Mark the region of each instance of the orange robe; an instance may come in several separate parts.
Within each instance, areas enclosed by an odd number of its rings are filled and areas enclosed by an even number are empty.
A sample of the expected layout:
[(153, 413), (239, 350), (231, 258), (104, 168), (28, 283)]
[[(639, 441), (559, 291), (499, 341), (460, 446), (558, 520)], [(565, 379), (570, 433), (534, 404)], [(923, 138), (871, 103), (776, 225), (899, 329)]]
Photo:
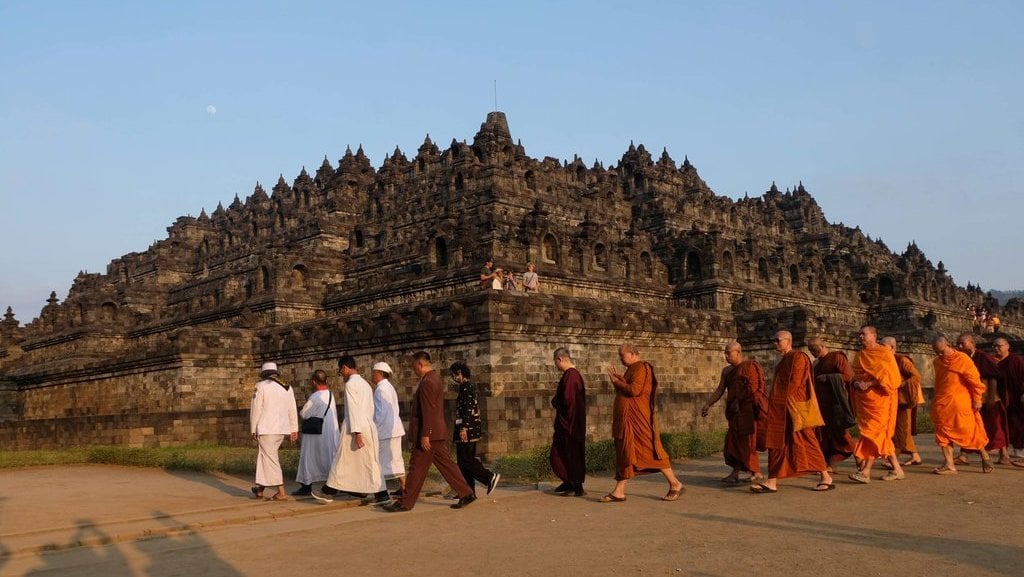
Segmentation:
[(985, 388), (978, 371), (970, 357), (958, 351), (954, 351), (949, 355), (939, 355), (933, 362), (935, 376), (934, 397), (931, 410), (931, 414), (935, 429), (936, 443), (941, 447), (949, 446), (954, 444), (966, 449), (983, 449), (989, 441), (979, 411), (973, 408), (972, 403), (981, 403)]
[(776, 368), (772, 389), (769, 400), (763, 443), (769, 454), (769, 478), (785, 478), (826, 470), (826, 464), (813, 428), (793, 432), (792, 422), (787, 411), (788, 398), (792, 397), (796, 402), (809, 400), (808, 387), (811, 378), (812, 366), (807, 354), (797, 351), (791, 351), (783, 356)]
[(833, 392), (830, 384), (817, 382), (817, 377), (832, 374), (839, 374), (847, 388), (853, 380), (853, 371), (846, 355), (840, 351), (832, 351), (820, 358), (814, 365), (815, 387), (816, 394), (825, 426), (817, 428), (817, 432), (820, 448), (827, 462), (831, 464), (841, 462), (854, 453), (855, 442), (845, 427), (837, 423), (837, 417), (833, 415)]
[(729, 424), (725, 439), (723, 452), (726, 464), (731, 467), (756, 474), (760, 472), (756, 438), (757, 430), (762, 424), (767, 411), (767, 402), (763, 372), (756, 360), (747, 360), (731, 368), (724, 377), (727, 391), (726, 402), (726, 416)]
[(897, 452), (903, 454), (912, 454), (918, 451), (913, 437), (916, 433), (916, 420), (917, 406), (924, 403), (924, 400), (920, 376), (912, 359), (908, 355), (896, 354), (897, 363), (904, 383), (898, 392), (898, 407), (895, 432), (893, 438), (894, 445)]
[(651, 364), (643, 361), (637, 361), (628, 367), (623, 377), (625, 385), (614, 384), (616, 395), (613, 408), (613, 419), (612, 428), (615, 445), (616, 465), (616, 480), (630, 479), (638, 472), (666, 469), (672, 467), (669, 458), (661, 443), (659, 430), (655, 417), (655, 398), (657, 383)]
[(855, 386), (853, 390), (854, 405), (860, 434), (854, 453), (858, 459), (875, 458), (897, 454), (892, 439), (895, 433), (898, 404), (898, 390), (902, 380), (898, 366), (893, 352), (886, 347), (877, 346), (859, 352), (853, 363), (855, 376), (855, 381), (874, 381), (878, 383), (863, 391)]

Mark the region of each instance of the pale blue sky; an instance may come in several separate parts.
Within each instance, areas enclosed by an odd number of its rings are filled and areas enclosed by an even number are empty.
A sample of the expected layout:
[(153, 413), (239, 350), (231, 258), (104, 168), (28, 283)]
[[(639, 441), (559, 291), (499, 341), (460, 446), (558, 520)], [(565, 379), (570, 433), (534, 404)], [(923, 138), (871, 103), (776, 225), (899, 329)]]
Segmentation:
[(1024, 145), (1023, 2), (680, 2), (200, 2), (4, 1), (0, 3), (0, 263), (0, 306), (12, 305), (23, 324), (36, 316), (52, 289), (63, 300), (78, 270), (103, 271), (110, 259), (149, 247), (176, 217), (250, 194), (257, 180), (271, 186), (281, 172), (290, 183), (304, 165), (315, 169), (326, 154), (335, 164), (347, 145), (362, 145), (376, 167), (398, 144), (410, 157), (428, 132), (443, 147), (453, 138), (471, 139), (493, 104), (493, 81), (498, 81), (498, 104), (531, 157), (583, 158), (615, 165), (632, 140), (658, 153), (665, 146), (678, 162), (687, 154), (712, 189), (730, 197), (761, 194), (775, 180), (783, 189), (802, 180), (832, 221), (856, 224), (900, 253), (913, 238), (933, 262), (943, 260), (956, 281), (1001, 289), (1024, 288), (1020, 255)]

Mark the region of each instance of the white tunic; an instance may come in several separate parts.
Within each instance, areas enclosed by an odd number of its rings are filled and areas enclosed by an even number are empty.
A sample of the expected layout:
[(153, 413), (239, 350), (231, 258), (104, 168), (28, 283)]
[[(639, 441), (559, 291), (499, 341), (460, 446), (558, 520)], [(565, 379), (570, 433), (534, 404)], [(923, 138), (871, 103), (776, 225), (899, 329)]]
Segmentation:
[(384, 379), (377, 383), (374, 393), (374, 422), (377, 428), (379, 440), (383, 443), (387, 439), (404, 436), (405, 432), (399, 413), (399, 402), (395, 389), (388, 379)]
[(264, 379), (257, 383), (255, 389), (250, 410), (250, 417), (251, 433), (258, 435), (289, 435), (298, 431), (298, 424), (296, 404), (293, 390), (290, 386), (286, 389), (279, 383), (271, 379)]
[(326, 481), (330, 472), (333, 460), (339, 448), (340, 434), (336, 403), (328, 389), (313, 392), (300, 412), (301, 418), (320, 417), (324, 419), (322, 434), (302, 434), (301, 439), (300, 455), (296, 480), (302, 484)]
[[(344, 421), (342, 425), (340, 446), (334, 461), (327, 485), (335, 489), (370, 494), (385, 490), (385, 484), (379, 462), (379, 449), (377, 429), (373, 422), (374, 416), (373, 390), (367, 381), (357, 374), (348, 377), (345, 387)], [(364, 443), (363, 448), (356, 448), (355, 432), (360, 432)]]

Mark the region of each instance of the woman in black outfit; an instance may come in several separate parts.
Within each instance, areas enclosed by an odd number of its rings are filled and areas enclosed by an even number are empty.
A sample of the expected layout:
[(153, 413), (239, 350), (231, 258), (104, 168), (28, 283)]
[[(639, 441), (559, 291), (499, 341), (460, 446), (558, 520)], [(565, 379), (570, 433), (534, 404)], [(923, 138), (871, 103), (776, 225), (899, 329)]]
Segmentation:
[(500, 474), (487, 470), (476, 456), (476, 445), (482, 436), (482, 426), (478, 404), (476, 387), (470, 380), (471, 372), (467, 365), (460, 361), (451, 365), (450, 372), (459, 389), (456, 401), (455, 422), (453, 433), (456, 450), (457, 464), (470, 488), (475, 491), (475, 481), (486, 486), (488, 495), (494, 490), (500, 479)]

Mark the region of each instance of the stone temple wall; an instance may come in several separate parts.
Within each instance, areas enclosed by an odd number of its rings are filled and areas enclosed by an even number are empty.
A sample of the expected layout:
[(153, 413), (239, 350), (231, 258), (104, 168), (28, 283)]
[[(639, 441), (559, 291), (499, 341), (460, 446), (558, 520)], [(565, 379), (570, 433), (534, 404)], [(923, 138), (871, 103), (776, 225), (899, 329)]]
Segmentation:
[[(548, 402), (558, 378), (550, 355), (558, 346), (570, 347), (588, 387), (590, 438), (609, 437), (613, 391), (605, 372), (623, 342), (635, 343), (658, 372), (660, 423), (665, 432), (724, 427), (722, 414), (703, 420), (697, 410), (717, 382), (725, 343), (736, 338), (771, 374), (776, 358), (770, 337), (781, 327), (792, 331), (798, 348), (811, 336), (823, 336), (835, 350), (855, 351), (857, 327), (870, 322), (915, 356), (927, 387), (931, 386), (930, 339), (936, 334), (973, 330), (967, 306), (987, 306), (1002, 316), (1002, 332), (1020, 353), (1024, 331), (1024, 301), (1000, 306), (974, 286), (957, 287), (941, 262), (934, 264), (912, 243), (899, 255), (857, 229), (829, 222), (802, 183), (783, 192), (774, 184), (760, 197), (735, 200), (713, 193), (687, 158), (679, 165), (664, 150), (658, 159), (642, 146), (630, 146), (616, 166), (531, 158), (510, 133), (504, 114), (492, 111), (471, 143), (455, 141), (443, 150), (427, 137), (411, 159), (397, 149), (376, 169), (360, 149), (286, 182), (282, 176), (269, 192), (258, 184), (251, 195), (195, 217), (180, 217), (152, 247), (111, 260), (105, 273), (80, 273), (63, 302), (53, 292), (35, 320), (23, 326), (9, 309), (0, 324), (0, 448), (34, 448), (83, 445), (171, 446), (198, 443), (249, 444), (247, 411), (260, 362), (277, 361), (301, 404), (311, 390), (308, 380), (313, 369), (327, 369), (339, 403), (344, 395), (334, 371), (340, 354), (354, 354), (366, 373), (373, 361), (385, 360), (396, 370), (393, 380), (406, 413), (417, 381), (409, 366), (412, 353), (426, 349), (441, 371), (458, 359), (467, 362), (479, 387), (488, 434), (481, 449), (487, 458), (546, 445), (553, 415)], [(541, 294), (527, 295), (479, 289), (477, 274), (486, 258), (520, 274), (531, 261), (542, 277)]]

